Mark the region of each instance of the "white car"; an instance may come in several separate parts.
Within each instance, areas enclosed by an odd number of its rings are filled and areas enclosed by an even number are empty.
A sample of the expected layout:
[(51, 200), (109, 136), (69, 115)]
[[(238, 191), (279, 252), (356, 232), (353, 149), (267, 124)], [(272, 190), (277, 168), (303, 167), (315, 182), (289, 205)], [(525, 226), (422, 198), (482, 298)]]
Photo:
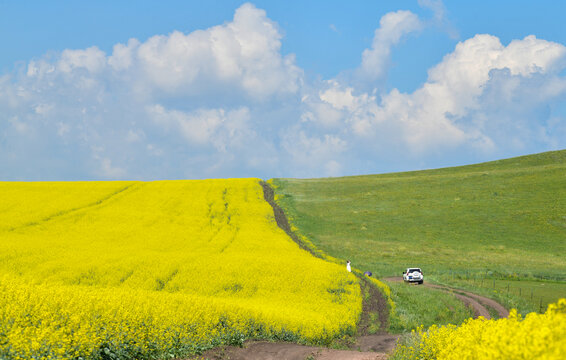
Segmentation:
[(407, 268), (403, 273), (403, 279), (405, 282), (422, 284), (424, 280), (424, 276), (422, 270), (419, 268)]

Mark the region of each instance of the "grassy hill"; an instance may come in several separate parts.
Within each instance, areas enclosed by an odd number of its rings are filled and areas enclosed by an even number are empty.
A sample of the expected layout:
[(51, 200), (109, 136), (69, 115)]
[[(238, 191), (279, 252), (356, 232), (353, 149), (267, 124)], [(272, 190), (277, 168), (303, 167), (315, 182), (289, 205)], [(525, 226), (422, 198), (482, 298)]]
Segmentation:
[[(422, 266), (426, 277), (441, 281), (466, 281), (477, 288), (506, 287), (511, 279), (529, 280), (535, 285), (545, 280), (544, 304), (566, 295), (566, 175), (566, 151), (550, 152), (474, 165), (433, 170), (351, 177), (314, 179), (273, 179), (279, 202), (300, 232), (329, 254), (345, 259), (350, 259), (355, 267), (371, 271), (381, 277), (400, 276), (403, 269), (409, 266)], [(530, 296), (531, 304), (538, 303), (537, 294), (532, 294), (527, 285), (514, 290), (524, 298)]]

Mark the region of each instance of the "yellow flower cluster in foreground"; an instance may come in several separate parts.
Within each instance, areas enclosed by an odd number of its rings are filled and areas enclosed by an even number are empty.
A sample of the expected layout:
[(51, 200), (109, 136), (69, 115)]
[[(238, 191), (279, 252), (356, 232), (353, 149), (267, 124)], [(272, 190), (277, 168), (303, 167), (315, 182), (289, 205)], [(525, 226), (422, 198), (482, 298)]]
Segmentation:
[(315, 258), (292, 242), (276, 225), (271, 207), (263, 200), (263, 193), (257, 179), (140, 182), (28, 183), (0, 183), (0, 312), (0, 358), (18, 359), (79, 358), (163, 358), (197, 353), (207, 348), (224, 343), (238, 344), (248, 337), (260, 337), (326, 344), (337, 336), (354, 332), (362, 308), (360, 290), (356, 277), (341, 266)]
[(485, 320), (484, 318), (470, 319), (460, 326), (433, 326), (425, 332), (422, 328), (412, 334), (412, 339), (396, 348), (395, 359), (441, 359), (453, 360), (480, 359), (484, 360), (497, 359), (532, 359), (563, 360), (566, 355), (566, 299), (560, 299), (556, 304), (550, 304), (545, 314), (530, 313), (524, 318), (513, 309), (508, 318), (495, 320)]

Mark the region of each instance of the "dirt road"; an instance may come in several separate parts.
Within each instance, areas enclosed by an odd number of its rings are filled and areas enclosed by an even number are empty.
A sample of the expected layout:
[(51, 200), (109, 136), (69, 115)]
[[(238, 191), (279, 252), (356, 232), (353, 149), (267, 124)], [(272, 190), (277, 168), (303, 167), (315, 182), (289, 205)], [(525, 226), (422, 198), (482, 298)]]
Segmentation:
[(319, 347), (306, 346), (290, 343), (276, 343), (264, 341), (252, 341), (246, 342), (243, 348), (232, 347), (228, 347), (207, 352), (202, 356), (206, 359), (211, 359), (218, 360), (222, 359), (239, 360), (278, 360), (282, 359), (295, 360), (315, 359), (320, 360), (342, 360), (346, 359), (357, 360), (382, 360), (387, 359), (387, 354), (394, 346), (397, 338), (387, 334), (385, 335), (376, 335), (367, 339), (359, 338), (360, 344), (362, 346), (364, 341), (380, 350), (379, 352), (371, 351), (355, 350), (338, 350)]
[[(491, 299), (483, 296), (462, 290), (440, 285), (433, 284), (425, 282), (423, 285), (430, 288), (438, 289), (438, 290), (452, 293), (460, 300), (473, 310), (475, 317), (482, 316), (487, 319), (491, 319), (489, 308), (493, 309), (497, 313), (499, 318), (503, 318), (508, 317), (509, 313), (502, 305)], [(384, 278), (385, 281), (400, 282), (404, 281), (402, 277), (390, 277), (388, 278)], [(413, 286), (419, 286), (418, 284)]]
[[(386, 333), (388, 325), (385, 321), (381, 321), (381, 327), (378, 334), (371, 335), (366, 333), (369, 326), (369, 311), (378, 312), (380, 319), (388, 319), (388, 312), (386, 303), (381, 293), (372, 287), (367, 285), (364, 277), (360, 277), (360, 283), (362, 287), (368, 286), (367, 290), (370, 294), (369, 299), (364, 300), (362, 317), (358, 328), (361, 335), (356, 339), (356, 343), (349, 346), (350, 350), (339, 350), (288, 343), (278, 343), (266, 341), (247, 341), (242, 348), (230, 346), (212, 349), (196, 359), (211, 359), (218, 360), (222, 359), (239, 360), (277, 360), (281, 359), (294, 360), (316, 359), (321, 360), (385, 360), (393, 349), (399, 336)], [(492, 309), (498, 313), (499, 317), (507, 317), (509, 313), (504, 307), (491, 299), (475, 294), (439, 285), (425, 283), (425, 286), (452, 293), (463, 302), (473, 309), (476, 317), (482, 316), (487, 319), (491, 318), (488, 308)], [(265, 200), (273, 207), (277, 224), (296, 242), (303, 248), (310, 251), (291, 230), (287, 219), (283, 211), (274, 201), (273, 189), (266, 183), (262, 182)], [(382, 279), (388, 281), (402, 281), (401, 277)], [(317, 255), (311, 251), (312, 255)]]
[[(338, 350), (287, 343), (276, 343), (265, 341), (252, 341), (246, 342), (243, 348), (227, 347), (210, 351), (203, 355), (205, 359), (256, 360), (274, 360), (278, 359), (299, 360), (311, 359), (324, 360), (341, 360), (345, 359), (358, 360), (384, 360), (393, 349), (396, 343), (398, 335), (383, 333), (375, 335), (366, 335), (358, 337), (356, 343), (351, 346), (351, 350)], [(494, 310), (500, 318), (509, 316), (509, 312), (500, 304), (493, 300), (486, 297), (465, 291), (425, 282), (424, 286), (452, 293), (460, 300), (473, 309), (475, 317), (483, 316), (487, 319), (491, 318), (489, 308)], [(399, 282), (403, 281), (401, 277), (384, 278), (383, 280)]]
[[(387, 359), (387, 355), (394, 347), (399, 336), (387, 333), (389, 315), (386, 300), (380, 292), (373, 286), (369, 285), (364, 277), (360, 275), (360, 284), (369, 294), (368, 298), (364, 300), (361, 320), (358, 329), (360, 336), (356, 339), (356, 343), (350, 345), (348, 350), (340, 350), (289, 343), (278, 343), (266, 341), (247, 341), (242, 348), (230, 346), (214, 349), (203, 354), (203, 359), (258, 360), (276, 359), (297, 360), (313, 359), (322, 360), (341, 360), (345, 359), (360, 360), (380, 360)], [(282, 229), (302, 248), (317, 256), (311, 249), (301, 243), (300, 239), (292, 232), (288, 221), (282, 209), (275, 203), (273, 190), (267, 183), (262, 182), (265, 200), (273, 207), (275, 219), (278, 225)], [(369, 312), (379, 314), (380, 328), (377, 334), (368, 334), (370, 326)]]

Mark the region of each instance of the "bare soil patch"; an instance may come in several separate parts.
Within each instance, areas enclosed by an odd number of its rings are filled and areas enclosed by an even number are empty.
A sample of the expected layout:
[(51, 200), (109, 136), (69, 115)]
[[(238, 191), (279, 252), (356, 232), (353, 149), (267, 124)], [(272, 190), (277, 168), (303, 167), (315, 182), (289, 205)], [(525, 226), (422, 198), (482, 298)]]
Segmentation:
[(349, 350), (338, 350), (319, 347), (306, 346), (290, 343), (277, 343), (265, 341), (250, 341), (245, 344), (243, 348), (231, 347), (227, 347), (207, 352), (202, 356), (206, 359), (219, 360), (223, 359), (238, 360), (260, 360), (275, 359), (302, 360), (308, 359), (327, 360), (341, 360), (345, 359), (360, 360), (383, 360), (388, 358), (385, 353), (368, 352)]
[(376, 287), (370, 284), (368, 279), (363, 276), (358, 276), (360, 282), (362, 293), (369, 293), (369, 297), (364, 298), (361, 318), (358, 327), (358, 334), (365, 336), (366, 335), (371, 335), (372, 321), (369, 314), (377, 313), (379, 321), (379, 329), (376, 333), (386, 333), (389, 326), (389, 312), (386, 300)]

